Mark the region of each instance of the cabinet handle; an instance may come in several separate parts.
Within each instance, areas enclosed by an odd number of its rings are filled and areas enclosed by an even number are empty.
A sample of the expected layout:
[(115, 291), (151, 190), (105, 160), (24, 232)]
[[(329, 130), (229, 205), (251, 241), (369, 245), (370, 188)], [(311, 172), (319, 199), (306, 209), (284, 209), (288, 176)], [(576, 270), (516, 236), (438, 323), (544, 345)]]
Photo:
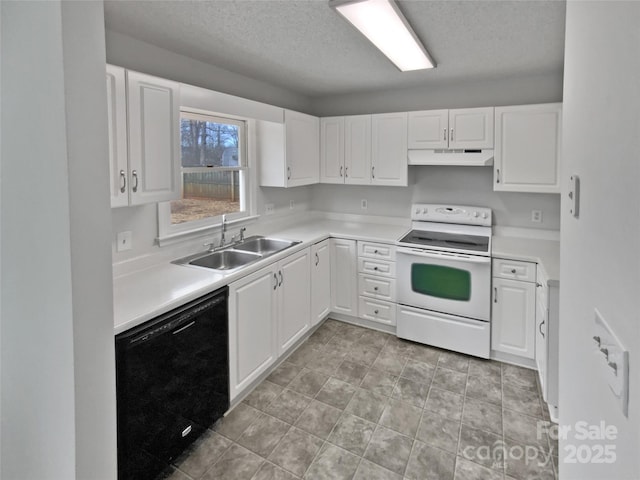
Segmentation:
[(450, 141), (453, 142), (454, 140), (454, 130), (452, 127), (450, 130)]
[(445, 128), (442, 130), (444, 131), (443, 136), (443, 140), (446, 141), (447, 139), (447, 129)]
[(283, 275), (281, 269), (279, 272), (279, 280), (278, 287), (280, 287), (282, 285), (283, 281)]
[(120, 192), (123, 193), (125, 192), (126, 188), (126, 175), (124, 170), (120, 170), (119, 174), (120, 174), (121, 183)]
[(345, 167), (345, 178), (348, 178), (348, 167), (349, 166)]
[(138, 177), (137, 170), (133, 170), (132, 173), (132, 177), (135, 182), (132, 187), (132, 191), (135, 192), (137, 192), (138, 186)]
[(497, 303), (498, 301), (497, 291), (497, 287), (494, 287), (494, 303)]
[(291, 167), (289, 166), (287, 166), (287, 178), (288, 180), (291, 179)]
[(371, 174), (373, 179), (375, 179), (375, 166), (372, 166), (371, 169)]
[(315, 256), (316, 260), (315, 265), (318, 266), (319, 262), (319, 257), (318, 253), (315, 253)]
[(496, 176), (496, 183), (500, 183), (500, 169), (497, 169), (496, 172), (497, 173)]
[(273, 273), (274, 280), (275, 282), (273, 288), (274, 292), (277, 289), (278, 285), (278, 279), (276, 273)]
[(542, 330), (542, 326), (544, 325), (545, 321), (544, 321), (540, 323), (539, 327), (539, 331), (543, 338), (545, 338), (545, 335)]
[(542, 284), (538, 283), (536, 283), (536, 286), (539, 288), (543, 287), (542, 286)]
[(343, 175), (343, 166), (340, 166), (340, 174), (339, 174), (341, 178)]

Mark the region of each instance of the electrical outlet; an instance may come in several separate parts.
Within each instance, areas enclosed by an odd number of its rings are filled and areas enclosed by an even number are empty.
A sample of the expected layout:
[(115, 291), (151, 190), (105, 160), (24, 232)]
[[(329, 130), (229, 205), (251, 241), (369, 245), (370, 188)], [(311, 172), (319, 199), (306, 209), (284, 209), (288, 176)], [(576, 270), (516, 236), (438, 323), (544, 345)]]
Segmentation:
[(274, 212), (274, 204), (272, 203), (267, 203), (269, 204), (265, 204), (265, 215), (272, 215)]
[(290, 209), (294, 209), (294, 201), (292, 200), (290, 200)]
[(119, 252), (126, 251), (132, 249), (132, 231), (125, 231), (117, 233), (116, 246), (116, 251)]
[(361, 202), (361, 209), (366, 210), (368, 207), (368, 203), (366, 199), (362, 199)]
[(531, 213), (531, 222), (537, 223), (541, 223), (542, 221), (542, 211), (538, 210), (532, 210)]

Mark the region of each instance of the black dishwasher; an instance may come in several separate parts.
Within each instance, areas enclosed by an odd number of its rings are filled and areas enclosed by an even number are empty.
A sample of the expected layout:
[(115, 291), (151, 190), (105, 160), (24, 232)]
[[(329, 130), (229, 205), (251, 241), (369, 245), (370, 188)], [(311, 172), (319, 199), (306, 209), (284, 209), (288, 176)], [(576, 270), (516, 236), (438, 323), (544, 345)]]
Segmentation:
[(228, 331), (227, 307), (228, 291), (226, 287), (116, 336), (116, 369), (118, 437), (118, 480), (151, 480), (164, 470), (184, 449), (225, 413), (229, 406)]

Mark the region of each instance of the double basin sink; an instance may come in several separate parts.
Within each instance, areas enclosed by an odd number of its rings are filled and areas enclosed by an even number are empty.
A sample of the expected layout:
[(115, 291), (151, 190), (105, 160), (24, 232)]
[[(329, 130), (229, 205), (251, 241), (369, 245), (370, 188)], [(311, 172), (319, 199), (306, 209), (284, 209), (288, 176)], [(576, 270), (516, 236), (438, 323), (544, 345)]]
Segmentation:
[(242, 241), (216, 251), (211, 251), (203, 252), (174, 261), (175, 264), (196, 266), (224, 272), (228, 273), (289, 248), (302, 242), (258, 236), (253, 236)]

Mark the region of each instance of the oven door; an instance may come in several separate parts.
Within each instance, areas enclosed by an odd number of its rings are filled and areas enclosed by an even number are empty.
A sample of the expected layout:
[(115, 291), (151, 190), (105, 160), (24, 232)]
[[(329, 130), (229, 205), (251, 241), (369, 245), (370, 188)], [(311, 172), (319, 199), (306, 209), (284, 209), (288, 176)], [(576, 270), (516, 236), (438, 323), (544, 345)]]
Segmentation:
[(403, 247), (397, 247), (397, 290), (398, 302), (404, 305), (486, 321), (490, 321), (490, 302), (491, 258), (487, 257)]

